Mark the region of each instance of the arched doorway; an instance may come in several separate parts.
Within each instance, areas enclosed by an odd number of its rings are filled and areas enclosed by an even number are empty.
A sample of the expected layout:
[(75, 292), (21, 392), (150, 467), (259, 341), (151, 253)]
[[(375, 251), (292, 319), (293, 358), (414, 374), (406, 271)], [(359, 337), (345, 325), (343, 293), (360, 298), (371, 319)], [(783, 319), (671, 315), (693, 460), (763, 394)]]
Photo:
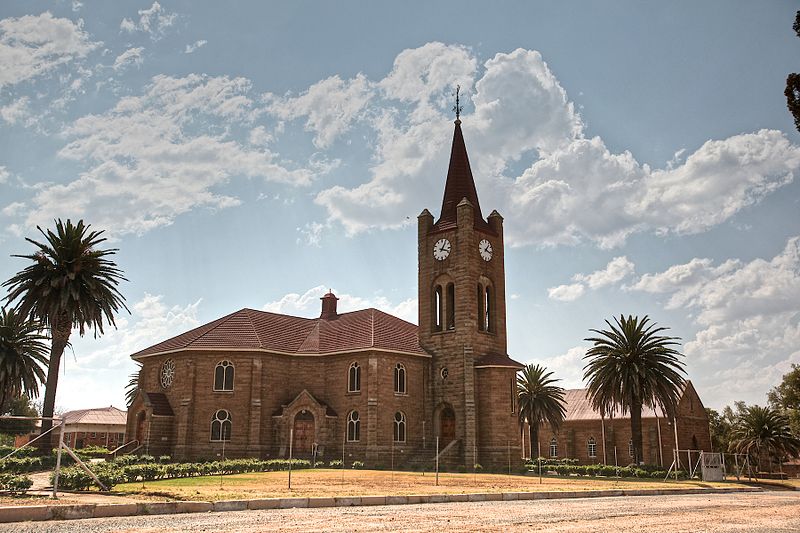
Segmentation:
[(135, 437), (139, 444), (143, 444), (145, 437), (145, 423), (146, 415), (144, 411), (140, 411), (137, 416)]
[(455, 414), (452, 408), (448, 406), (442, 410), (439, 417), (440, 419), (440, 448), (442, 448), (455, 439)]
[(297, 457), (302, 456), (308, 456), (312, 454), (312, 447), (314, 443), (315, 435), (315, 422), (314, 417), (308, 410), (303, 410), (295, 416), (293, 427), (293, 456)]

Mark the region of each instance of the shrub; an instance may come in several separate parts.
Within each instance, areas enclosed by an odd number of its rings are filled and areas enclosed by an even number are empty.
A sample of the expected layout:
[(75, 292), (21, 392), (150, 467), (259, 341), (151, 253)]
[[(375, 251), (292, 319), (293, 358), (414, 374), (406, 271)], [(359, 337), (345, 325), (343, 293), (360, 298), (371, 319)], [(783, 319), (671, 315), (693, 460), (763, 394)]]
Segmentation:
[(483, 468), (481, 464), (477, 463), (475, 464), (474, 465), (474, 471), (479, 472), (483, 470)]
[(609, 477), (613, 477), (617, 475), (617, 468), (612, 465), (599, 465), (599, 474), (603, 476)]
[(74, 451), (81, 459), (94, 458), (105, 458), (109, 454), (109, 450), (107, 448), (98, 446), (88, 446)]
[(364, 463), (360, 461), (353, 461), (352, 466), (353, 469), (363, 469), (364, 467)]
[(328, 465), (331, 468), (341, 468), (343, 464), (341, 460), (333, 460), (329, 462)]
[(9, 492), (13, 494), (23, 494), (32, 486), (33, 482), (29, 477), (21, 475), (11, 474), (0, 474), (0, 490)]
[(171, 461), (171, 456), (169, 455), (163, 455), (158, 458), (158, 462), (162, 464), (170, 463)]

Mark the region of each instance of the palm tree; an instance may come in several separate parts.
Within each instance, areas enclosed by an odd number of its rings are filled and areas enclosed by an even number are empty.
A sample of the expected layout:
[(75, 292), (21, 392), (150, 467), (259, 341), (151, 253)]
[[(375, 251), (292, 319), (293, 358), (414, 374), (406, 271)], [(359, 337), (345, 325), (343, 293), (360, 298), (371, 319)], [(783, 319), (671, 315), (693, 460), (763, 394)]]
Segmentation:
[(667, 327), (657, 327), (646, 315), (641, 321), (638, 317), (621, 315), (613, 324), (606, 320), (609, 330), (589, 330), (601, 336), (583, 339), (594, 343), (583, 358), (589, 360), (584, 369), (584, 380), (588, 380), (588, 394), (593, 408), (605, 415), (612, 414), (619, 408), (623, 414), (630, 412), (634, 459), (637, 464), (642, 460), (642, 439), (641, 416), (643, 405), (653, 408), (659, 407), (669, 415), (674, 414), (685, 382), (684, 364), (679, 358), (684, 356), (672, 347), (679, 345), (679, 338), (658, 335)]
[(137, 363), (139, 366), (136, 372), (129, 374), (129, 381), (125, 387), (125, 394), (126, 404), (129, 408), (134, 400), (137, 394), (138, 390), (139, 374), (141, 370), (141, 363)]
[(530, 458), (534, 457), (535, 446), (538, 442), (538, 433), (539, 425), (544, 422), (548, 423), (555, 429), (563, 422), (566, 413), (564, 395), (564, 389), (553, 384), (559, 380), (552, 378), (552, 372), (547, 372), (545, 367), (532, 364), (528, 364), (517, 377), (518, 405), (519, 420), (521, 427), (527, 421), (529, 425), (530, 447)]
[[(98, 246), (106, 240), (102, 235), (103, 231), (93, 231), (81, 220), (75, 225), (68, 219), (65, 224), (59, 218), (56, 222), (56, 231), (38, 229), (47, 240), (43, 243), (25, 238), (39, 249), (31, 255), (16, 255), (34, 262), (4, 283), (10, 292), (6, 298), (10, 302), (16, 302), (19, 315), (39, 320), (50, 330), (51, 345), (42, 417), (53, 417), (59, 368), (63, 351), (68, 344), (72, 329), (76, 327), (82, 337), (88, 328), (93, 330), (95, 337), (103, 332), (104, 322), (115, 326), (114, 315), (121, 309), (129, 310), (116, 286), (125, 279), (121, 270), (107, 257), (116, 254), (116, 249), (99, 250)], [(43, 420), (42, 432), (50, 429), (53, 421)], [(49, 438), (42, 448), (49, 449)]]
[(766, 456), (769, 461), (771, 470), (773, 457), (780, 461), (786, 456), (794, 456), (800, 454), (800, 439), (792, 434), (788, 419), (778, 411), (769, 407), (761, 407), (757, 405), (745, 408), (737, 418), (731, 432), (730, 450), (735, 453), (742, 453), (751, 456), (755, 456), (760, 470), (761, 460)]
[(30, 397), (39, 396), (39, 384), (45, 382), (45, 374), (44, 369), (48, 362), (46, 337), (40, 333), (42, 327), (38, 322), (26, 320), (12, 309), (7, 310), (3, 307), (0, 311), (0, 414), (4, 413), (8, 403), (23, 395)]

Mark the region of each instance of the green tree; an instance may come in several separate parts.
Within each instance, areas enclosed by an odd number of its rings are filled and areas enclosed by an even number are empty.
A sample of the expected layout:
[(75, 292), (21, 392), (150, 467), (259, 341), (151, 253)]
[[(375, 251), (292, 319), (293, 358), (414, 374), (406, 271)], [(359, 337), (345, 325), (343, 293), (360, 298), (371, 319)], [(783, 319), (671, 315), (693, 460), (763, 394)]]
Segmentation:
[(559, 380), (552, 378), (552, 372), (547, 372), (545, 367), (529, 363), (520, 373), (517, 377), (518, 405), (519, 421), (522, 427), (527, 420), (529, 427), (529, 435), (530, 455), (532, 459), (537, 451), (535, 447), (538, 442), (538, 431), (540, 423), (549, 423), (555, 430), (563, 422), (566, 413), (564, 395), (564, 389), (554, 384)]
[(622, 315), (611, 324), (607, 319), (608, 330), (590, 330), (600, 336), (584, 339), (594, 343), (583, 358), (589, 360), (584, 369), (584, 378), (588, 383), (588, 395), (594, 408), (606, 416), (620, 410), (623, 414), (630, 413), (634, 460), (638, 464), (642, 459), (642, 438), (641, 415), (643, 406), (654, 408), (659, 407), (670, 416), (675, 412), (682, 390), (685, 385), (683, 355), (672, 347), (679, 345), (679, 338), (659, 335), (667, 327), (657, 327), (646, 315), (641, 321), (638, 317)]
[(731, 425), (725, 417), (717, 411), (710, 408), (705, 408), (709, 419), (709, 425), (711, 440), (713, 451), (720, 452), (724, 452), (728, 450), (730, 441), (730, 437)]
[[(784, 93), (787, 100), (787, 106), (794, 119), (795, 126), (800, 132), (800, 74), (796, 73), (791, 73), (787, 76), (785, 92)], [(800, 11), (797, 11), (793, 29), (799, 38), (800, 36)]]
[(771, 406), (782, 411), (784, 415), (788, 418), (791, 430), (795, 436), (800, 437), (800, 365), (793, 364), (791, 370), (783, 376), (780, 384), (772, 389), (768, 394), (768, 399)]
[(765, 458), (769, 463), (770, 472), (774, 461), (781, 461), (788, 456), (797, 456), (800, 452), (800, 440), (791, 433), (788, 420), (782, 413), (769, 407), (761, 407), (757, 405), (745, 408), (737, 418), (731, 432), (730, 452), (747, 454), (756, 460), (760, 471)]
[[(34, 403), (28, 396), (24, 394), (8, 402), (6, 407), (0, 414), (17, 416), (36, 417), (39, 415)], [(0, 433), (8, 435), (18, 435), (30, 433), (35, 430), (36, 424), (34, 420), (0, 420)], [(13, 442), (13, 437), (9, 442)]]
[(28, 320), (13, 309), (1, 308), (0, 313), (0, 413), (4, 413), (8, 403), (18, 398), (24, 394), (29, 397), (38, 396), (40, 383), (44, 383), (45, 377), (44, 369), (48, 362), (48, 351), (46, 343), (47, 338), (40, 333), (41, 327), (40, 322)]
[[(115, 325), (114, 315), (122, 309), (128, 310), (117, 287), (120, 281), (126, 280), (117, 265), (108, 258), (118, 250), (97, 248), (105, 239), (102, 231), (93, 231), (81, 220), (76, 224), (57, 220), (55, 232), (36, 227), (45, 238), (43, 243), (25, 238), (38, 249), (32, 254), (14, 256), (31, 260), (31, 264), (3, 284), (10, 290), (6, 300), (16, 303), (19, 314), (40, 321), (50, 330), (51, 346), (42, 416), (49, 417), (53, 415), (60, 364), (63, 352), (67, 345), (73, 328), (77, 328), (82, 337), (88, 328), (93, 330), (95, 337), (103, 332), (104, 323)], [(42, 424), (42, 432), (50, 429), (52, 422), (45, 419)], [(42, 448), (49, 449), (49, 438)]]
[(138, 366), (137, 370), (129, 375), (129, 381), (125, 388), (125, 394), (126, 404), (129, 408), (133, 402), (137, 394), (138, 390), (139, 375), (141, 370), (141, 363), (137, 363)]

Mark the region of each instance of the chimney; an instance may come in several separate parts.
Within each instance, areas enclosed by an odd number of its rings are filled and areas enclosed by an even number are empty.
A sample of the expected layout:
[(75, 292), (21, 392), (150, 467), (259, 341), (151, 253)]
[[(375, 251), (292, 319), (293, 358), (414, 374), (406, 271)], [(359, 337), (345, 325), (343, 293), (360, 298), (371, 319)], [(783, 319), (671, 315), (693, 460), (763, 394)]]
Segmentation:
[(321, 319), (330, 320), (337, 318), (337, 303), (338, 299), (329, 289), (329, 292), (320, 298), (322, 302), (322, 309), (320, 317)]

